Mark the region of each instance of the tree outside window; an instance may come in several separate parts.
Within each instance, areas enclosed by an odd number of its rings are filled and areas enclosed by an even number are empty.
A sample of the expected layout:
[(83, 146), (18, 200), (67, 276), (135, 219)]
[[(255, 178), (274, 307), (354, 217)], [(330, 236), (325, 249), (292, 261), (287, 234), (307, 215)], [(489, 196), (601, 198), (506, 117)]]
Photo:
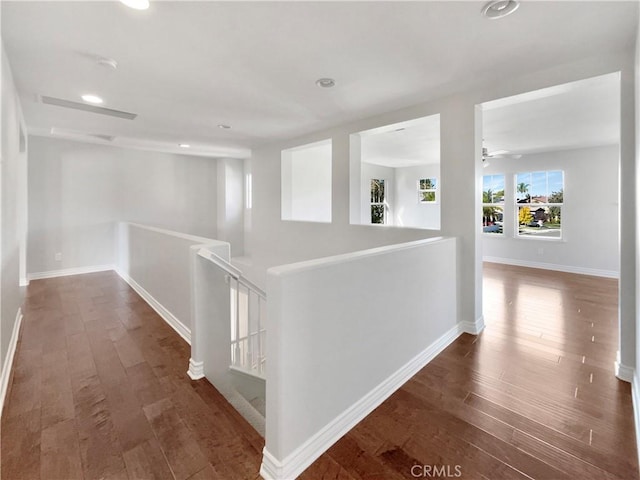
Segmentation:
[(432, 203), (436, 202), (437, 198), (436, 194), (437, 190), (437, 178), (425, 178), (423, 179), (419, 179), (418, 183), (419, 201), (421, 203)]
[(371, 191), (370, 199), (371, 217), (371, 224), (384, 224), (386, 220), (385, 215), (385, 179), (371, 179), (370, 187)]
[(501, 174), (497, 175), (487, 175), (483, 176), (483, 191), (482, 195), (483, 211), (482, 219), (483, 233), (492, 234), (503, 234), (503, 209), (505, 190), (505, 176)]

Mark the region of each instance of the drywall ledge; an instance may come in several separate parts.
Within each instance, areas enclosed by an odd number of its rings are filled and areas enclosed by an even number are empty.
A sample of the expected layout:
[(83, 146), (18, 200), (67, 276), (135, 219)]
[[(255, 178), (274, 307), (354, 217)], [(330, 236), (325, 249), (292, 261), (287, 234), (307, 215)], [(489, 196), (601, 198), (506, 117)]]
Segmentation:
[(2, 371), (0, 378), (0, 416), (2, 413), (11, 375), (11, 372), (15, 355), (23, 316), (21, 308), (19, 308), (16, 317), (6, 356), (4, 360)]

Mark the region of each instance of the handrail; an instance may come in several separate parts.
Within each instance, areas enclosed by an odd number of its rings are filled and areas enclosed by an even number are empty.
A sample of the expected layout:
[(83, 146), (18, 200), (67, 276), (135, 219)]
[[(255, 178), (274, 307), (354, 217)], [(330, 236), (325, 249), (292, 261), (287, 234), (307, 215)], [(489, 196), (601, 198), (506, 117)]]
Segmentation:
[[(231, 356), (230, 369), (239, 370), (247, 374), (263, 378), (266, 358), (264, 352), (266, 330), (263, 327), (263, 318), (262, 307), (266, 301), (266, 293), (252, 282), (245, 278), (240, 270), (218, 255), (204, 248), (198, 250), (198, 255), (214, 264), (225, 273), (225, 277), (230, 289), (230, 319), (231, 325), (230, 340)], [(252, 298), (258, 302), (252, 302)]]
[(266, 292), (242, 275), (242, 271), (216, 254), (203, 248), (198, 251), (199, 255), (209, 260), (223, 270), (240, 283), (249, 288), (259, 295), (261, 297), (266, 300)]

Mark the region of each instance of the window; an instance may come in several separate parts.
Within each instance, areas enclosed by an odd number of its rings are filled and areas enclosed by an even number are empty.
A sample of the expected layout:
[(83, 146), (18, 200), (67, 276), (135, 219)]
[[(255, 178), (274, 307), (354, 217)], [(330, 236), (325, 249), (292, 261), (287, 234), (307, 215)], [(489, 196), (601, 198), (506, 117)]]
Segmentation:
[(533, 172), (517, 173), (516, 178), (516, 211), (519, 237), (554, 238), (561, 238), (562, 234), (561, 230), (564, 182), (564, 176), (562, 171), (543, 171), (541, 172)]
[(432, 203), (436, 202), (437, 181), (436, 178), (425, 178), (419, 180), (418, 184), (419, 200), (420, 203)]
[(371, 223), (374, 224), (385, 224), (385, 179), (371, 179), (370, 185)]
[(483, 178), (483, 190), (482, 194), (483, 212), (482, 219), (483, 233), (492, 234), (503, 234), (503, 218), (504, 210), (503, 210), (505, 191), (505, 175), (485, 175)]
[(249, 173), (245, 175), (245, 208), (247, 209), (251, 209), (252, 207), (252, 175), (253, 174)]

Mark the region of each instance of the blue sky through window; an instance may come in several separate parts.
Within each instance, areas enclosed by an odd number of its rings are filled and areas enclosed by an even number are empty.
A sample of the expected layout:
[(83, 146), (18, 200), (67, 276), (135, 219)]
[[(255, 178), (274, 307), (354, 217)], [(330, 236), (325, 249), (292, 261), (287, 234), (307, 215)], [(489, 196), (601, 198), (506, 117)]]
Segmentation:
[[(500, 192), (504, 192), (505, 188), (505, 175), (484, 175), (483, 178), (483, 192), (491, 191), (494, 195)], [(505, 200), (502, 194), (499, 198), (494, 197), (490, 203), (501, 203)]]
[[(548, 197), (554, 192), (560, 192), (563, 188), (563, 171), (549, 171), (547, 172), (529, 172), (516, 174), (516, 188), (517, 200), (521, 200), (525, 198), (529, 195), (533, 198), (542, 197)], [(520, 191), (521, 184), (525, 187), (526, 191)]]

